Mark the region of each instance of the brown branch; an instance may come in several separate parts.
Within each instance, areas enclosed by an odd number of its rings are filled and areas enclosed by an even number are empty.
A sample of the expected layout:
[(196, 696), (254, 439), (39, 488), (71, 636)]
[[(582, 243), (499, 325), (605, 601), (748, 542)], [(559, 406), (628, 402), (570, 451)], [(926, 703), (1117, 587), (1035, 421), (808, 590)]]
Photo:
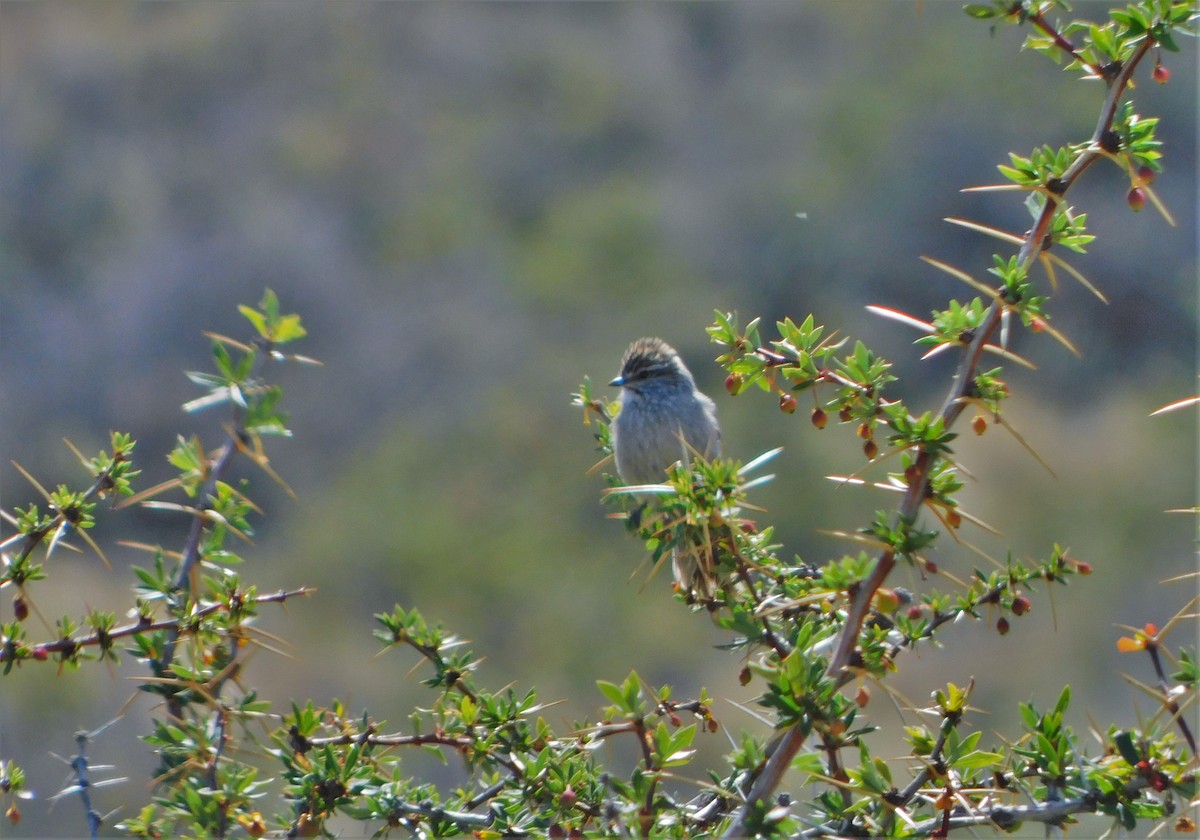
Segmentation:
[[(1027, 232), (1018, 254), (1019, 263), (1027, 269), (1046, 246), (1047, 233), (1063, 196), (1083, 172), (1104, 155), (1102, 144), (1110, 135), (1117, 110), (1135, 69), (1153, 45), (1147, 37), (1108, 82), (1108, 89), (1090, 145), (1075, 160), (1051, 191), (1047, 190), (1045, 204), (1034, 226)], [(875, 593), (888, 577), (896, 562), (893, 552), (888, 550), (881, 553), (867, 578), (857, 588), (853, 595), (835, 652), (825, 672), (842, 686), (853, 677), (846, 669), (857, 646), (858, 637)], [(756, 805), (770, 795), (777, 787), (806, 738), (801, 728), (794, 723), (767, 747), (767, 758), (724, 836), (737, 837), (747, 833), (749, 816)], [(950, 429), (963, 410), (972, 388), (984, 348), (1001, 322), (1006, 307), (998, 297), (991, 304), (964, 353), (939, 413), (946, 429)], [(928, 474), (936, 456), (921, 450), (914, 461), (913, 476), (897, 513), (897, 521), (914, 521), (929, 488)]]
[[(143, 617), (132, 623), (109, 630), (98, 630), (85, 636), (75, 638), (67, 637), (53, 641), (31, 645), (33, 659), (55, 653), (72, 653), (82, 647), (109, 645), (113, 640), (142, 633), (173, 629), (180, 633), (186, 632), (180, 628), (184, 619), (170, 618), (154, 621)], [(316, 590), (303, 587), (293, 590), (280, 590), (274, 593), (256, 596), (250, 603), (256, 604), (285, 602), (289, 598), (307, 595)], [(224, 602), (217, 602), (201, 608), (187, 618), (188, 624), (229, 608)], [(14, 646), (0, 647), (0, 663), (16, 658), (15, 653), (21, 649)]]
[(1103, 77), (1103, 71), (1083, 58), (1069, 41), (1051, 25), (1047, 22), (1042, 14), (1038, 12), (1028, 18), (1035, 27), (1051, 38), (1055, 45), (1076, 60), (1092, 74), (1099, 77)]

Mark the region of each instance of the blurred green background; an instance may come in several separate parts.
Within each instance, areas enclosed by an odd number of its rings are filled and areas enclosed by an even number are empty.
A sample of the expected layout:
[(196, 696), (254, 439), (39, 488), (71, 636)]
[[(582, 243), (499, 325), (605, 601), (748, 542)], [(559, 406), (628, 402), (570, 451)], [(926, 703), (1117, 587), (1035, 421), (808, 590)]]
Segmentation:
[[(907, 328), (867, 315), (865, 304), (885, 304), (922, 317), (966, 289), (918, 260), (925, 253), (983, 275), (997, 243), (939, 221), (957, 215), (1022, 232), (1029, 216), (1013, 195), (962, 195), (960, 187), (994, 182), (1008, 152), (1086, 139), (1104, 91), (1019, 48), (1023, 34), (970, 21), (956, 3), (326, 3), (0, 3), (0, 501), (6, 509), (38, 499), (7, 461), (15, 459), (47, 485), (84, 480), (61, 438), (94, 453), (117, 428), (137, 437), (143, 488), (170, 476), (164, 456), (178, 433), (216, 435), (220, 418), (179, 412), (197, 393), (180, 371), (208, 367), (204, 330), (245, 335), (236, 303), (256, 303), (269, 285), (311, 330), (300, 351), (324, 360), (324, 368), (280, 368), (296, 439), (272, 444), (273, 463), (300, 495), (297, 504), (255, 472), (251, 494), (266, 508), (243, 575), (265, 588), (316, 585), (315, 597), (264, 611), (260, 626), (291, 641), (290, 660), (260, 651), (246, 679), (285, 710), (289, 699), (342, 700), (400, 727), (412, 706), (431, 702), (402, 653), (376, 658), (372, 614), (402, 603), (456, 630), (487, 658), (477, 678), (490, 687), (536, 685), (560, 725), (598, 713), (596, 678), (619, 680), (631, 669), (688, 697), (707, 685), (727, 729), (758, 726), (732, 703), (754, 698), (708, 620), (674, 603), (663, 574), (645, 587), (630, 579), (642, 550), (601, 508), (592, 437), (569, 399), (584, 375), (606, 383), (629, 340), (652, 333), (675, 343), (718, 406), (730, 454), (745, 460), (781, 444), (777, 481), (758, 494), (788, 551), (818, 564), (846, 549), (818, 529), (855, 529), (893, 498), (824, 481), (862, 466), (859, 444), (847, 428), (812, 429), (804, 411), (787, 418), (757, 391), (730, 399), (704, 333), (714, 308), (773, 319), (807, 314), (893, 358), (914, 409), (935, 408), (949, 383), (950, 357), (921, 364)], [(1100, 239), (1073, 263), (1112, 298), (1106, 307), (1076, 285), (1063, 286), (1050, 311), (1084, 354), (1078, 360), (1045, 336), (1013, 339), (1040, 371), (1011, 370), (1010, 420), (1056, 469), (1053, 479), (1000, 430), (961, 441), (961, 460), (976, 476), (963, 495), (966, 508), (1006, 533), (1003, 541), (963, 532), (993, 556), (1044, 557), (1058, 540), (1097, 569), (996, 636), (992, 621), (951, 629), (949, 647), (904, 658), (896, 686), (919, 706), (938, 685), (975, 676), (984, 727), (1010, 733), (1017, 699), (1051, 705), (1065, 681), (1075, 686), (1076, 718), (1132, 724), (1151, 705), (1115, 676), (1120, 669), (1147, 679), (1145, 663), (1115, 655), (1116, 623), (1164, 622), (1196, 587), (1158, 581), (1194, 568), (1195, 518), (1163, 511), (1196, 503), (1196, 414), (1146, 415), (1196, 390), (1196, 53), (1188, 41), (1164, 87), (1140, 73), (1135, 98), (1142, 112), (1161, 115), (1167, 170), (1154, 186), (1180, 224), (1126, 208), (1124, 175), (1098, 166), (1070, 196)], [(73, 732), (114, 718), (142, 670), (127, 662), (57, 679), (45, 668), (22, 668), (0, 682), (0, 755), (26, 766), (38, 795), (13, 835), (79, 834), (79, 802), (47, 803), (65, 779)], [(167, 515), (128, 510), (96, 528), (115, 571), (88, 555), (58, 554), (32, 598), (46, 618), (131, 605), (129, 564), (150, 561), (115, 544), (126, 537), (182, 546), (186, 524)], [(95, 792), (100, 811), (144, 803), (155, 760), (141, 743), (150, 704), (141, 699), (90, 750), (129, 782)], [(938, 565), (963, 577), (979, 562), (975, 554), (940, 540)], [(902, 719), (877, 689), (871, 712), (892, 731)], [(902, 570), (896, 582), (919, 591), (926, 584)]]

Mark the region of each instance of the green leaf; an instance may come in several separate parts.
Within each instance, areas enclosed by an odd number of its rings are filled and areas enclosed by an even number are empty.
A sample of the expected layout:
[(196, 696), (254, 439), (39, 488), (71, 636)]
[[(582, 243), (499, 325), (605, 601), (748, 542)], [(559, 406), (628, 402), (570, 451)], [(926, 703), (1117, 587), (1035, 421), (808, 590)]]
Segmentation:
[(999, 16), (999, 12), (995, 7), (981, 4), (969, 4), (964, 7), (964, 12), (971, 17), (978, 19), (989, 19)]
[(602, 680), (597, 680), (596, 685), (609, 701), (620, 710), (626, 710), (626, 705), (624, 696), (620, 687), (614, 683)]
[(266, 320), (260, 312), (246, 305), (238, 305), (239, 312), (250, 321), (260, 336), (266, 337), (268, 334)]

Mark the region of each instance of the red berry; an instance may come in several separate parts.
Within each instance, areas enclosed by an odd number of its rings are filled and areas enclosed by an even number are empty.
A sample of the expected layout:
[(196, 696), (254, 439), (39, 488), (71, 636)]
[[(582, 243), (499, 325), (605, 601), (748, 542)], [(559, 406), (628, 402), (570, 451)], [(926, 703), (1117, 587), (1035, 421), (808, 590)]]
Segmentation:
[(852, 418), (852, 412), (849, 406), (844, 406), (839, 409), (838, 415), (841, 422), (849, 422)]
[(1006, 635), (1009, 631), (1009, 623), (1006, 618), (1002, 616), (999, 619), (996, 626), (997, 631), (1001, 635)]
[(868, 705), (870, 698), (870, 693), (866, 686), (860, 686), (855, 697), (855, 702), (861, 709)]
[(1140, 187), (1133, 187), (1127, 195), (1127, 203), (1131, 209), (1136, 212), (1140, 211), (1144, 208), (1146, 201), (1146, 192)]
[(725, 388), (730, 394), (736, 396), (739, 392), (744, 381), (744, 377), (736, 373), (730, 373), (725, 380)]
[(925, 563), (925, 571), (929, 574), (938, 574), (938, 566), (934, 561), (928, 560)]
[(33, 648), (32, 654), (34, 659), (38, 661), (45, 661), (50, 657), (48, 652), (43, 646), (38, 646)]
[(1083, 575), (1090, 575), (1093, 570), (1092, 564), (1087, 561), (1077, 561), (1075, 564), (1075, 569), (1078, 574)]
[(749, 667), (745, 666), (740, 670), (738, 678), (740, 685), (744, 686), (748, 684), (751, 680), (752, 675)]
[(922, 609), (918, 606), (914, 605), (909, 607), (907, 613), (907, 617), (911, 620), (915, 621), (920, 619), (922, 615)]
[(873, 436), (873, 429), (868, 423), (861, 423), (858, 427), (856, 433), (861, 439), (870, 440)]
[(15, 618), (18, 622), (22, 622), (28, 617), (29, 611), (28, 603), (22, 594), (19, 593), (13, 597), (13, 606)]
[(563, 791), (560, 797), (560, 801), (563, 806), (567, 808), (573, 807), (577, 800), (577, 795), (572, 786), (567, 786)]
[(874, 440), (867, 440), (864, 444), (863, 449), (865, 457), (869, 460), (874, 460), (878, 453), (878, 447)]
[(1028, 612), (1032, 605), (1027, 596), (1019, 595), (1013, 599), (1012, 608), (1014, 615), (1020, 616)]
[(1152, 76), (1153, 80), (1160, 84), (1164, 84), (1168, 82), (1170, 78), (1170, 70), (1161, 64), (1156, 64), (1152, 72)]
[(786, 393), (780, 396), (780, 409), (784, 412), (790, 414), (794, 413), (796, 410), (798, 401), (794, 395), (789, 393)]
[(972, 427), (975, 433), (981, 436), (986, 432), (988, 423), (986, 418), (982, 415), (976, 415), (972, 422)]
[(1137, 170), (1136, 177), (1136, 183), (1139, 185), (1148, 185), (1154, 182), (1157, 173), (1149, 166), (1143, 165)]
[(707, 730), (711, 733), (716, 733), (719, 729), (719, 724), (716, 719), (710, 717), (706, 721), (705, 726)]
[(818, 407), (813, 409), (811, 417), (812, 424), (818, 429), (822, 429), (826, 426), (828, 418), (826, 412), (822, 409)]

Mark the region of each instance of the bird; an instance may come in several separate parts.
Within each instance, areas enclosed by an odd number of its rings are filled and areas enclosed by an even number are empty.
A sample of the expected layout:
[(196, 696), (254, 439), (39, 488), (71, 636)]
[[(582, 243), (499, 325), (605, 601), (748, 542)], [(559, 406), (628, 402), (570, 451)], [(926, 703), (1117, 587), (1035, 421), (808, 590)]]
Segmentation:
[(628, 484), (662, 483), (668, 467), (678, 461), (687, 462), (693, 452), (709, 460), (721, 454), (721, 437), (714, 401), (697, 389), (692, 375), (674, 348), (661, 339), (648, 337), (635, 340), (624, 353), (619, 375), (608, 384), (621, 388), (619, 399), (620, 408), (612, 425), (611, 441), (619, 477)]
[[(611, 444), (619, 477), (628, 485), (660, 484), (665, 481), (667, 469), (677, 462), (689, 463), (694, 454), (709, 460), (721, 455), (721, 435), (714, 402), (697, 388), (693, 377), (676, 350), (662, 339), (648, 337), (635, 340), (624, 353), (619, 375), (608, 384), (620, 388), (619, 409), (611, 425)], [(682, 552), (677, 548), (672, 553), (673, 572), (678, 585), (690, 593), (696, 583), (706, 596), (713, 582), (711, 546), (704, 545)]]

